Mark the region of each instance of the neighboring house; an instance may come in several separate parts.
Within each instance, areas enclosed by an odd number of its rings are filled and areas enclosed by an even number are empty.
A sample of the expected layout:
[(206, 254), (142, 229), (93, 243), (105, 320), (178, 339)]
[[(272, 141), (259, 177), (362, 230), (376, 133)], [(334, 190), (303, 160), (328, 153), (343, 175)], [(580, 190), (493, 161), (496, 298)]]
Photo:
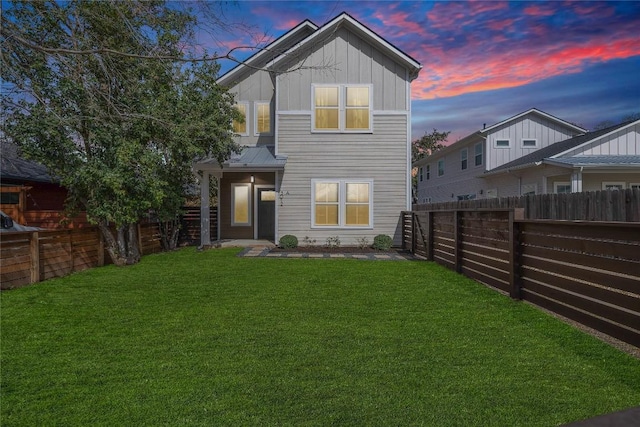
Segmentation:
[(419, 63), (346, 13), (342, 13), (321, 28), (305, 20), (248, 60), (220, 78), (219, 83), (229, 87), (246, 119), (244, 123), (234, 123), (239, 145), (246, 146), (242, 153), (221, 165), (214, 159), (197, 162), (193, 167), (201, 177), (202, 213), (202, 245), (210, 244), (208, 233), (208, 176), (219, 178), (218, 217), (219, 239), (268, 239), (276, 241), (285, 234), (295, 235), (301, 243), (306, 236), (321, 246), (328, 238), (337, 236), (343, 245), (351, 245), (366, 237), (370, 243), (377, 234), (391, 235), (397, 245), (401, 240), (400, 211), (409, 209), (411, 201), (410, 156), (410, 129), (411, 117), (410, 86), (422, 67)]
[(25, 212), (30, 211), (62, 211), (67, 195), (67, 190), (61, 187), (48, 173), (46, 167), (38, 163), (21, 158), (15, 145), (7, 142), (1, 142), (0, 147), (0, 209), (13, 218), (15, 222), (22, 224), (29, 224), (29, 218), (25, 218)]
[(560, 141), (585, 133), (585, 129), (560, 119), (537, 109), (533, 108), (469, 135), (437, 152), (414, 163), (414, 167), (418, 168), (417, 190), (416, 195), (417, 203), (428, 203), (485, 198), (513, 196), (541, 190), (522, 186), (515, 186), (502, 176), (492, 175), (490, 172)]
[(534, 193), (562, 193), (605, 190), (640, 189), (640, 119), (588, 133), (553, 144), (493, 169), (484, 174), (487, 180), (501, 183), (500, 187), (519, 194)]

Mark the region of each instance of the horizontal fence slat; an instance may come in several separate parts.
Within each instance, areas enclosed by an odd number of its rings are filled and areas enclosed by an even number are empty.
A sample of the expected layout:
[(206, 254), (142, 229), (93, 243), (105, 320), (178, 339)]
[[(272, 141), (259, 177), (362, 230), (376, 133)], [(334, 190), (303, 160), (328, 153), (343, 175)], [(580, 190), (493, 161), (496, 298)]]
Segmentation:
[(595, 240), (586, 239), (576, 236), (558, 236), (543, 234), (535, 234), (528, 232), (524, 232), (521, 237), (521, 242), (525, 245), (530, 246), (547, 247), (561, 250), (593, 254), (605, 254), (609, 257), (640, 261), (640, 245), (631, 242)]

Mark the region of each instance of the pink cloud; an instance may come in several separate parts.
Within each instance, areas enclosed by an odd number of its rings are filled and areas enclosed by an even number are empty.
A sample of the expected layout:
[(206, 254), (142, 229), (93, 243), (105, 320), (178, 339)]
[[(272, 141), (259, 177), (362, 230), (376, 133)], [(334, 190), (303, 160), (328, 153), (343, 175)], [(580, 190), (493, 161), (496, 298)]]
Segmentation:
[(536, 5), (529, 6), (523, 9), (524, 14), (531, 16), (551, 16), (553, 15), (558, 11), (554, 8), (546, 7), (537, 3)]

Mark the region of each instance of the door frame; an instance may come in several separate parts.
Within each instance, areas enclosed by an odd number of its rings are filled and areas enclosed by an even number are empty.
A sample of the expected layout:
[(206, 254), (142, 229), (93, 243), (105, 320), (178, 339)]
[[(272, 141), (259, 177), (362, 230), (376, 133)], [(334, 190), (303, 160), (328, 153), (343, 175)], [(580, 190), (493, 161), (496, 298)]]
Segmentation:
[[(259, 219), (258, 206), (260, 201), (258, 197), (259, 193), (258, 189), (264, 189), (276, 191), (275, 184), (253, 184), (254, 190), (253, 198), (254, 202), (253, 205), (254, 211), (253, 220), (254, 230), (253, 237), (254, 235), (254, 240), (258, 240), (258, 233)], [(277, 205), (275, 210), (274, 227), (274, 238), (275, 240), (275, 235), (277, 212)], [(277, 204), (277, 199), (275, 203)]]

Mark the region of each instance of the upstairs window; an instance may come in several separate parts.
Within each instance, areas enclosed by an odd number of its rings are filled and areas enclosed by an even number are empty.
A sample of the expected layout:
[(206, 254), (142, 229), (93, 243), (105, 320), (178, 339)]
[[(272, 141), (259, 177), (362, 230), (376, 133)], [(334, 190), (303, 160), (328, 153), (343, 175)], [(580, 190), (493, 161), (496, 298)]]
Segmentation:
[(371, 97), (372, 91), (370, 86), (356, 85), (319, 85), (313, 87), (313, 106), (312, 129), (318, 132), (371, 132)]
[(461, 166), (461, 170), (466, 170), (468, 165), (467, 156), (468, 158), (468, 151), (466, 147), (465, 149), (461, 150), (460, 153)]
[(270, 102), (255, 102), (255, 132), (256, 136), (261, 135), (271, 135), (271, 121)]
[(421, 167), (419, 169), (419, 181), (422, 182), (423, 182), (424, 171), (423, 169), (425, 168)]
[(498, 148), (509, 148), (510, 146), (510, 140), (508, 139), (496, 139), (495, 142), (495, 147)]
[(426, 179), (429, 180), (430, 178), (430, 166), (428, 163), (426, 166)]
[(474, 145), (475, 161), (475, 166), (479, 166), (483, 164), (483, 145), (482, 143), (478, 143)]
[(522, 147), (525, 148), (533, 148), (537, 147), (537, 139), (531, 139), (522, 139)]
[(438, 175), (439, 177), (444, 175), (445, 169), (445, 164), (444, 159), (440, 159), (437, 164), (438, 166)]
[(236, 108), (244, 118), (244, 121), (233, 120), (233, 129), (235, 133), (243, 136), (247, 136), (248, 134), (247, 119), (248, 103), (243, 102), (236, 104)]

